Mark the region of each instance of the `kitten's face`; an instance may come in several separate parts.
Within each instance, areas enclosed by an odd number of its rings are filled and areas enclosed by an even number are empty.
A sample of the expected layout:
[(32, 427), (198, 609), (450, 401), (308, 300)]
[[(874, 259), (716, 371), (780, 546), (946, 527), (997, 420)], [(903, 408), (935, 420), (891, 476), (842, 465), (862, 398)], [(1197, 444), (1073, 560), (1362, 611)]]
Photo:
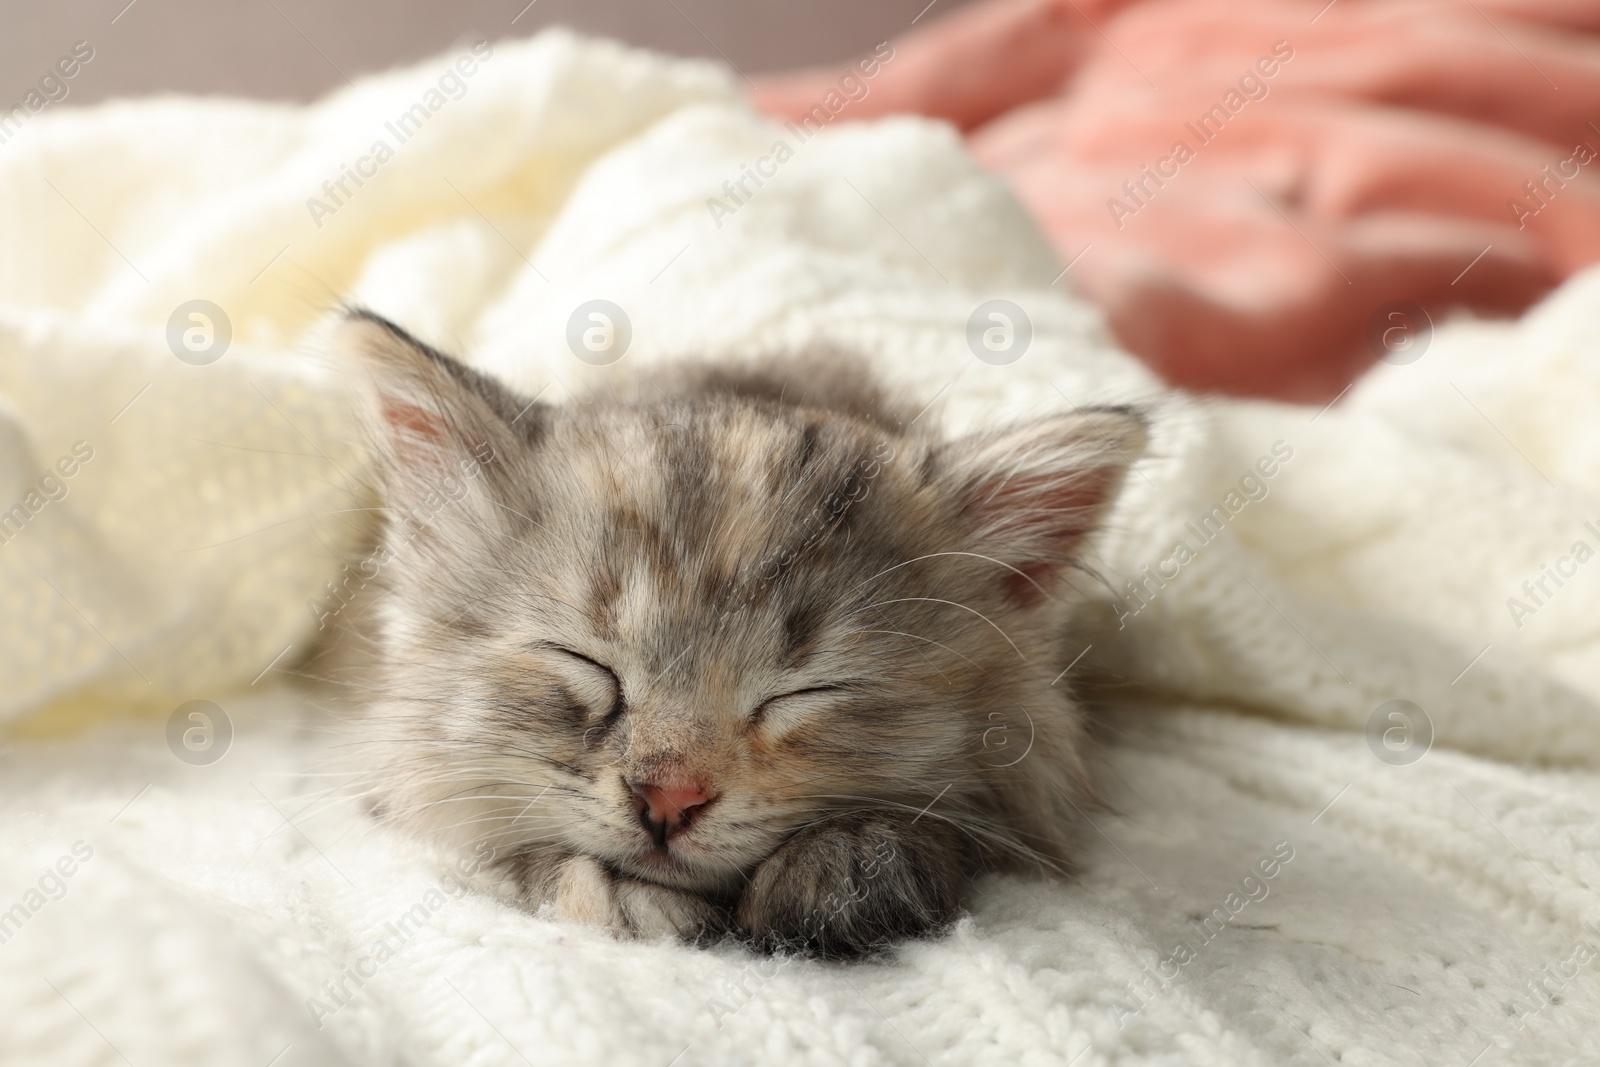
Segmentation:
[[(1086, 434), (1066, 434), (1070, 448), (1040, 449), (1037, 431), (948, 444), (896, 430), (892, 421), (717, 394), (535, 408), (369, 322), (364, 344), (379, 353), (381, 429), (394, 465), (388, 503), (413, 519), (392, 521), (381, 608), (385, 670), (380, 804), (389, 814), (458, 844), (489, 843), (502, 858), (556, 851), (586, 853), (631, 876), (710, 894), (728, 894), (793, 831), (835, 813), (890, 807), (916, 813), (940, 798), (934, 815), (992, 836), (1000, 801), (989, 796), (983, 736), (996, 719), (1060, 718), (1054, 737), (1076, 738), (1076, 721), (1059, 690), (1051, 696), (1069, 556), (1121, 466)], [(1051, 473), (1070, 454), (1070, 478)]]

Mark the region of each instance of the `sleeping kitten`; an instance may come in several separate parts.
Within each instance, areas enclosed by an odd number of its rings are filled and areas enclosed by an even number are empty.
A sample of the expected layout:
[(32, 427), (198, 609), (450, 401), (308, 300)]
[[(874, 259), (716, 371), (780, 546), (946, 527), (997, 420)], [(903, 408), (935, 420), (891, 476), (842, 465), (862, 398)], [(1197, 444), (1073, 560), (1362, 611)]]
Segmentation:
[[(1145, 440), (1141, 418), (1124, 409), (1094, 409), (948, 441), (920, 429), (845, 362), (819, 358), (749, 370), (684, 366), (646, 380), (636, 394), (562, 406), (533, 403), (369, 314), (353, 312), (341, 327), (339, 346), (372, 379), (371, 431), (386, 468), (387, 539), (374, 561), (385, 593), (376, 604), (374, 638), (380, 650), (371, 748), (378, 814), (455, 848), (486, 852), (536, 906), (550, 901), (557, 916), (644, 936), (704, 937), (731, 929), (762, 946), (844, 957), (937, 929), (955, 916), (965, 886), (978, 871), (1029, 865), (1061, 870), (1085, 784), (1082, 716), (1057, 677), (1067, 662), (1075, 559)], [(999, 723), (1033, 739), (1020, 761), (984, 744)]]

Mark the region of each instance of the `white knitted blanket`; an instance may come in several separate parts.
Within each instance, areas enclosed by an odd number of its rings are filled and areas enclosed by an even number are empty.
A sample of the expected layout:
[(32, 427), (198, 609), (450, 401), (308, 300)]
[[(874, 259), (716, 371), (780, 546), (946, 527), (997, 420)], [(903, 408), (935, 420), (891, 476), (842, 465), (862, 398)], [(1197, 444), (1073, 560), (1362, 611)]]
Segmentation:
[[(1013, 198), (969, 163), (949, 128), (913, 120), (831, 126), (814, 135), (764, 124), (725, 71), (554, 34), (451, 54), (356, 86), (310, 108), (171, 99), (42, 114), (0, 149), (0, 645), (0, 715), (13, 732), (0, 757), (0, 1062), (35, 1064), (638, 1064), (1574, 1064), (1600, 1061), (1600, 421), (1600, 272), (1579, 277), (1517, 324), (1443, 323), (1418, 361), (1378, 367), (1329, 410), (1163, 396), (1148, 373), (1113, 347)], [(350, 548), (366, 460), (349, 439), (345, 392), (308, 352), (318, 322), (341, 299), (365, 303), (534, 394), (672, 356), (828, 344), (856, 353), (936, 402), (927, 415), (953, 428), (1096, 400), (1136, 398), (1158, 405), (1158, 431), (1103, 544), (1101, 569), (1115, 589), (1075, 672), (1113, 682), (1099, 771), (1118, 813), (1096, 818), (1077, 881), (987, 880), (952, 933), (873, 964), (838, 966), (612, 940), (507, 907), (324, 794), (327, 736), (288, 674), (315, 637), (314, 603)], [(632, 340), (613, 372), (576, 359), (566, 337), (574, 309), (600, 298), (624, 309)], [(991, 298), (1021, 306), (1033, 332), (1021, 359), (975, 358), (967, 320)], [(216, 704), (209, 723), (173, 712), (193, 699)], [(1021, 728), (993, 743), (1023, 751)]]

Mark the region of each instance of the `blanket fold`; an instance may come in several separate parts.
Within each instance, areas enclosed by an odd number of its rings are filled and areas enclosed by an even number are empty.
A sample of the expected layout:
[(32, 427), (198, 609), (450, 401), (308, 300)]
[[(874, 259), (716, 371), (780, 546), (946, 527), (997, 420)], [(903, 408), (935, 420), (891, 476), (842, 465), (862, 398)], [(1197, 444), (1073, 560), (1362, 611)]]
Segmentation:
[[(1539, 1000), (1526, 983), (1600, 938), (1594, 865), (1600, 762), (1600, 448), (1590, 427), (1600, 392), (1600, 271), (1578, 275), (1517, 323), (1439, 322), (1403, 362), (1381, 363), (1329, 408), (1175, 394), (1113, 343), (1099, 313), (1064, 289), (1055, 252), (1010, 190), (976, 166), (949, 125), (909, 117), (805, 131), (760, 119), (724, 71), (555, 33), (440, 56), (299, 109), (167, 100), (49, 113), (0, 150), (0, 498), (1, 716), (14, 727), (0, 767), (0, 992), (0, 1058), (106, 1052), (85, 1018), (134, 1063), (613, 1063), (1278, 1063), (1316, 1051), (1372, 1063), (1465, 1062), (1492, 1044), (1512, 1062), (1553, 1063), (1575, 1048), (1595, 1054), (1594, 978), (1576, 963), (1564, 997)], [(326, 725), (290, 680), (319, 635), (318, 603), (370, 529), (369, 459), (350, 433), (348, 381), (319, 351), (320, 324), (341, 301), (365, 303), (528, 394), (563, 400), (658, 360), (830, 347), (858, 356), (951, 433), (1089, 403), (1139, 402), (1153, 414), (1152, 444), (1095, 550), (1096, 604), (1070, 684), (1099, 684), (1108, 741), (1100, 772), (1117, 813), (1095, 817), (1077, 882), (987, 881), (952, 934), (855, 970), (663, 945), (622, 944), (535, 917), (446, 880), (447, 862), (374, 829), (336, 789)], [(168, 717), (191, 699), (225, 708), (235, 735), (220, 763), (189, 764), (167, 742)], [(598, 298), (624, 309), (632, 341), (609, 368), (578, 358), (566, 339), (573, 310)], [(990, 300), (1008, 300), (1028, 321), (1032, 340), (1011, 363), (980, 358), (968, 340), (971, 317)], [(56, 896), (46, 875), (79, 840), (94, 851)], [(1394, 701), (1411, 708), (1397, 742)], [(83, 735), (83, 717), (118, 721)]]

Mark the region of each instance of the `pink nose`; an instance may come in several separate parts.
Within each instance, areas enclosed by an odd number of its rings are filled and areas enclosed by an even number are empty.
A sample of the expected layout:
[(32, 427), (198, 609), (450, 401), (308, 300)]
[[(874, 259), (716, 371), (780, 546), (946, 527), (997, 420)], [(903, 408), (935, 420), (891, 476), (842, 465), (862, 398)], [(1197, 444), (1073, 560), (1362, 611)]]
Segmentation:
[(688, 828), (693, 819), (701, 813), (714, 797), (705, 789), (696, 785), (672, 784), (666, 785), (644, 782), (629, 782), (628, 786), (640, 804), (639, 819), (658, 846), (665, 845), (667, 840)]

